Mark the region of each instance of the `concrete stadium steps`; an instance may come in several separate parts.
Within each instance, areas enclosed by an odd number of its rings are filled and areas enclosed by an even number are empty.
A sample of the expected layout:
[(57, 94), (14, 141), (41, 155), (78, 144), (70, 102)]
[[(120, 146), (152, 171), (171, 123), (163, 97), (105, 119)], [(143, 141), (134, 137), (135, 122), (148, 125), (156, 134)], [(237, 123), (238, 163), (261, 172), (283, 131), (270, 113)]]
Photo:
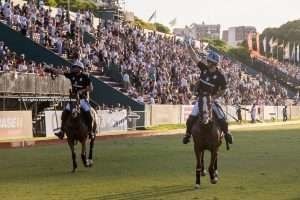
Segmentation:
[(126, 95), (128, 95), (125, 91), (124, 87), (123, 87), (122, 83), (117, 82), (113, 80), (112, 79), (111, 77), (104, 75), (94, 75), (94, 73), (91, 73), (93, 76), (102, 81), (106, 84), (119, 91)]

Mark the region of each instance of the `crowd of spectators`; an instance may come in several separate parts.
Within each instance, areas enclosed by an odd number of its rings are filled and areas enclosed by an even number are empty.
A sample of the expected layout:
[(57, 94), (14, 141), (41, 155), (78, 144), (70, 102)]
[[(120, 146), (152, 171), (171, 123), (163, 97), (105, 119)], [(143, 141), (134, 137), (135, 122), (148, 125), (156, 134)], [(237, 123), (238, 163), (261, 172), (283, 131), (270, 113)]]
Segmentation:
[(295, 63), (284, 61), (286, 62), (280, 62), (277, 60), (271, 58), (267, 58), (262, 56), (257, 57), (253, 58), (254, 66), (265, 75), (268, 76), (282, 85), (283, 85), (288, 88), (292, 91), (297, 91), (295, 96), (294, 97), (294, 104), (295, 104), (299, 105), (300, 103), (299, 93), (300, 83), (300, 68)]
[(275, 81), (270, 81), (265, 78), (262, 73), (255, 75), (249, 75), (246, 70), (241, 63), (235, 62), (227, 58), (224, 58), (220, 66), (226, 76), (228, 80), (228, 89), (224, 98), (225, 103), (230, 105), (241, 104), (246, 105), (250, 105), (254, 103), (257, 105), (284, 105), (288, 97), (287, 90)]
[(0, 41), (0, 72), (5, 72), (26, 73), (34, 73), (40, 76), (44, 76), (45, 75), (44, 68), (44, 64), (42, 63), (37, 63), (33, 61), (28, 61), (30, 60), (26, 59), (25, 54), (18, 55), (14, 52), (10, 51), (10, 49), (6, 46), (5, 46), (4, 42)]
[(161, 35), (155, 32), (148, 32), (128, 24), (120, 24), (112, 22), (106, 22), (98, 26), (97, 35), (98, 47), (101, 57), (103, 57), (111, 63), (120, 66), (120, 70), (123, 75), (124, 85), (130, 95), (138, 98), (138, 101), (144, 102), (144, 98), (148, 98), (149, 102), (163, 104), (183, 104), (187, 103), (191, 97), (190, 84), (196, 81), (198, 69), (196, 65), (191, 59), (186, 46), (183, 42), (171, 36)]
[(93, 15), (92, 12), (88, 11), (83, 12), (79, 10), (72, 18), (63, 7), (52, 8), (41, 6), (37, 6), (34, 1), (29, 1), (21, 6), (19, 4), (15, 5), (8, 0), (5, 0), (5, 2), (1, 7), (0, 19), (17, 31), (19, 31), (25, 36), (33, 40), (37, 43), (55, 52), (59, 55), (71, 59), (78, 58), (78, 52), (83, 52), (79, 55), (85, 56), (87, 49), (83, 44), (83, 32), (92, 32)]
[[(187, 44), (173, 36), (162, 35), (155, 32), (149, 32), (126, 23), (120, 23), (116, 21), (101, 21), (95, 26), (93, 14), (89, 11), (79, 11), (70, 17), (68, 13), (62, 6), (56, 9), (36, 5), (31, 1), (21, 6), (5, 0), (5, 4), (1, 5), (0, 19), (13, 28), (34, 41), (67, 59), (81, 61), (89, 71), (99, 70), (102, 74), (111, 65), (119, 66), (119, 72), (122, 74), (125, 92), (140, 102), (162, 104), (190, 104), (193, 94), (193, 87), (199, 78), (200, 70), (191, 58)], [(269, 105), (279, 105), (284, 104), (288, 93), (278, 83), (266, 81), (262, 75), (253, 78), (242, 68), (241, 64), (233, 61), (228, 58), (223, 58), (220, 67), (228, 79), (229, 87), (222, 101), (227, 104), (251, 104), (255, 103)], [(4, 50), (0, 64), (1, 70), (32, 71), (39, 70), (42, 66), (31, 61), (26, 61), (24, 56), (16, 57), (15, 53)], [(84, 43), (83, 37), (86, 31), (96, 39), (94, 43)], [(0, 57), (1, 55), (1, 44), (0, 46)]]
[(278, 60), (264, 57), (258, 57), (260, 58), (256, 58), (256, 59), (261, 61), (270, 66), (270, 69), (271, 67), (273, 71), (277, 70), (299, 81), (300, 79), (300, 67), (295, 64), (296, 63), (290, 62), (279, 62)]

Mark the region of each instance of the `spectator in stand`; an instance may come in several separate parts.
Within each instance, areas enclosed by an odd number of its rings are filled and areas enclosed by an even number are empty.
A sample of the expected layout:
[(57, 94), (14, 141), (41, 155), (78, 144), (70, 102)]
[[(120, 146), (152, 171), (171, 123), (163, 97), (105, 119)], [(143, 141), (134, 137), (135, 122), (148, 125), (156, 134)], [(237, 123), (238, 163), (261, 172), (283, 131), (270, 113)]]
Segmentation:
[(256, 104), (253, 104), (253, 105), (250, 112), (251, 116), (251, 123), (256, 123)]
[(241, 111), (241, 107), (242, 106), (238, 105), (236, 111), (238, 122), (239, 123), (241, 124), (242, 122), (242, 116)]
[(288, 120), (287, 113), (287, 106), (285, 105), (283, 109), (283, 120), (284, 122)]
[(123, 76), (123, 82), (125, 90), (127, 91), (130, 85), (130, 80), (129, 76), (127, 72), (125, 72), (125, 74)]
[(15, 52), (10, 51), (7, 47), (3, 42), (0, 42), (0, 71), (5, 72), (14, 72), (15, 74), (15, 78), (17, 78), (17, 74), (20, 73), (32, 73), (36, 74), (40, 76), (44, 76), (48, 74), (44, 72), (44, 65), (46, 65), (47, 64), (37, 63), (33, 62), (35, 61), (26, 60), (26, 58), (25, 54), (21, 54), (19, 57)]

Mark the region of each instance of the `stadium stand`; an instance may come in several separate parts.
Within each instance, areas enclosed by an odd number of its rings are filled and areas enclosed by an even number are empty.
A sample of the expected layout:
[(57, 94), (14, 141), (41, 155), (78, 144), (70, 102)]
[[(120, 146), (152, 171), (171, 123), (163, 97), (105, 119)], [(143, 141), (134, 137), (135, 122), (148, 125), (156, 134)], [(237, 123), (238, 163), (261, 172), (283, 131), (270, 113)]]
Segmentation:
[[(115, 88), (140, 103), (161, 104), (189, 104), (192, 97), (192, 89), (197, 80), (199, 70), (189, 54), (189, 48), (186, 43), (181, 41), (174, 37), (163, 36), (154, 32), (150, 33), (128, 24), (114, 21), (100, 21), (97, 25), (93, 16), (90, 12), (76, 13), (70, 20), (66, 16), (66, 11), (61, 8), (55, 9), (43, 7), (38, 8), (31, 2), (22, 6), (11, 4), (9, 8), (7, 4), (2, 6), (2, 19), (15, 30), (39, 44), (53, 51), (58, 55), (69, 60), (80, 60), (84, 63), (87, 70)], [(255, 103), (269, 105), (284, 105), (287, 98), (287, 90), (275, 82), (266, 82), (261, 74), (255, 78), (242, 69), (241, 64), (224, 57), (220, 67), (225, 73), (229, 81), (229, 88), (227, 94), (221, 101), (230, 105), (243, 103), (248, 104)], [(96, 39), (92, 43), (84, 43), (84, 36), (86, 32)]]

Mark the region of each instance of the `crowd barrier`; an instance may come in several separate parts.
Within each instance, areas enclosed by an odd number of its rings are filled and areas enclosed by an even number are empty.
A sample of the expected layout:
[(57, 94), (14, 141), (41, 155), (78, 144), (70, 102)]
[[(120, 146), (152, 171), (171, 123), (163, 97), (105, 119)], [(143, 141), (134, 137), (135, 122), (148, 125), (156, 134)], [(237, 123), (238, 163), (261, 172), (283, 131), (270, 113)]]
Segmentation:
[[(132, 130), (139, 128), (148, 127), (166, 124), (185, 124), (188, 117), (192, 111), (193, 105), (145, 105), (145, 111), (132, 111), (128, 112), (125, 110), (114, 111), (102, 110), (97, 111), (97, 125), (99, 134), (110, 132), (114, 132)], [(283, 120), (283, 106), (256, 106), (256, 119), (262, 121)], [(52, 137), (55, 130), (59, 130), (60, 126), (61, 111), (57, 111), (55, 116), (55, 111), (45, 111), (45, 117), (46, 137)], [(222, 106), (223, 109), (229, 122), (233, 122), (237, 120), (237, 107), (233, 106)], [(300, 116), (300, 106), (288, 106), (287, 111), (288, 120), (299, 118)], [(241, 110), (242, 120), (247, 121), (251, 121), (251, 113), (250, 113), (252, 106), (247, 105), (245, 106), (241, 106)]]
[[(145, 108), (145, 126), (147, 127), (165, 124), (185, 124), (188, 117), (192, 111), (193, 105), (147, 105)], [(256, 119), (261, 121), (278, 120), (283, 120), (283, 112), (284, 106), (256, 106)], [(233, 106), (222, 106), (225, 113), (228, 121), (231, 122), (236, 121), (237, 117), (237, 107)], [(300, 106), (287, 106), (287, 116), (289, 120), (294, 119), (300, 117)], [(248, 105), (242, 106), (241, 110), (242, 120), (251, 121), (251, 113), (250, 113), (252, 106)]]
[[(144, 111), (110, 110), (101, 110), (97, 111), (97, 116), (96, 120), (98, 129), (97, 130), (97, 135), (112, 134), (119, 134), (119, 132), (130, 130), (134, 130), (137, 128), (148, 127), (166, 124), (185, 124), (186, 121), (192, 110), (193, 106), (191, 105), (147, 105)], [(26, 138), (33, 138), (32, 111), (7, 111), (5, 112), (0, 112), (0, 140)], [(62, 111), (44, 111), (44, 114), (38, 124), (36, 124), (43, 128), (39, 129), (42, 133), (39, 136), (43, 135), (47, 137), (54, 137), (54, 133), (60, 130), (61, 122), (61, 115)], [(256, 109), (256, 119), (262, 121), (283, 120), (283, 106), (258, 106)], [(222, 106), (229, 122), (236, 121), (237, 117), (237, 108), (233, 106)], [(288, 106), (287, 113), (288, 120), (300, 118), (300, 106)], [(251, 116), (250, 112), (252, 106), (242, 106), (241, 114), (244, 121), (251, 121)]]
[(31, 138), (33, 137), (32, 128), (32, 112), (30, 111), (7, 111), (3, 112), (0, 112), (0, 140), (12, 139), (27, 138)]

